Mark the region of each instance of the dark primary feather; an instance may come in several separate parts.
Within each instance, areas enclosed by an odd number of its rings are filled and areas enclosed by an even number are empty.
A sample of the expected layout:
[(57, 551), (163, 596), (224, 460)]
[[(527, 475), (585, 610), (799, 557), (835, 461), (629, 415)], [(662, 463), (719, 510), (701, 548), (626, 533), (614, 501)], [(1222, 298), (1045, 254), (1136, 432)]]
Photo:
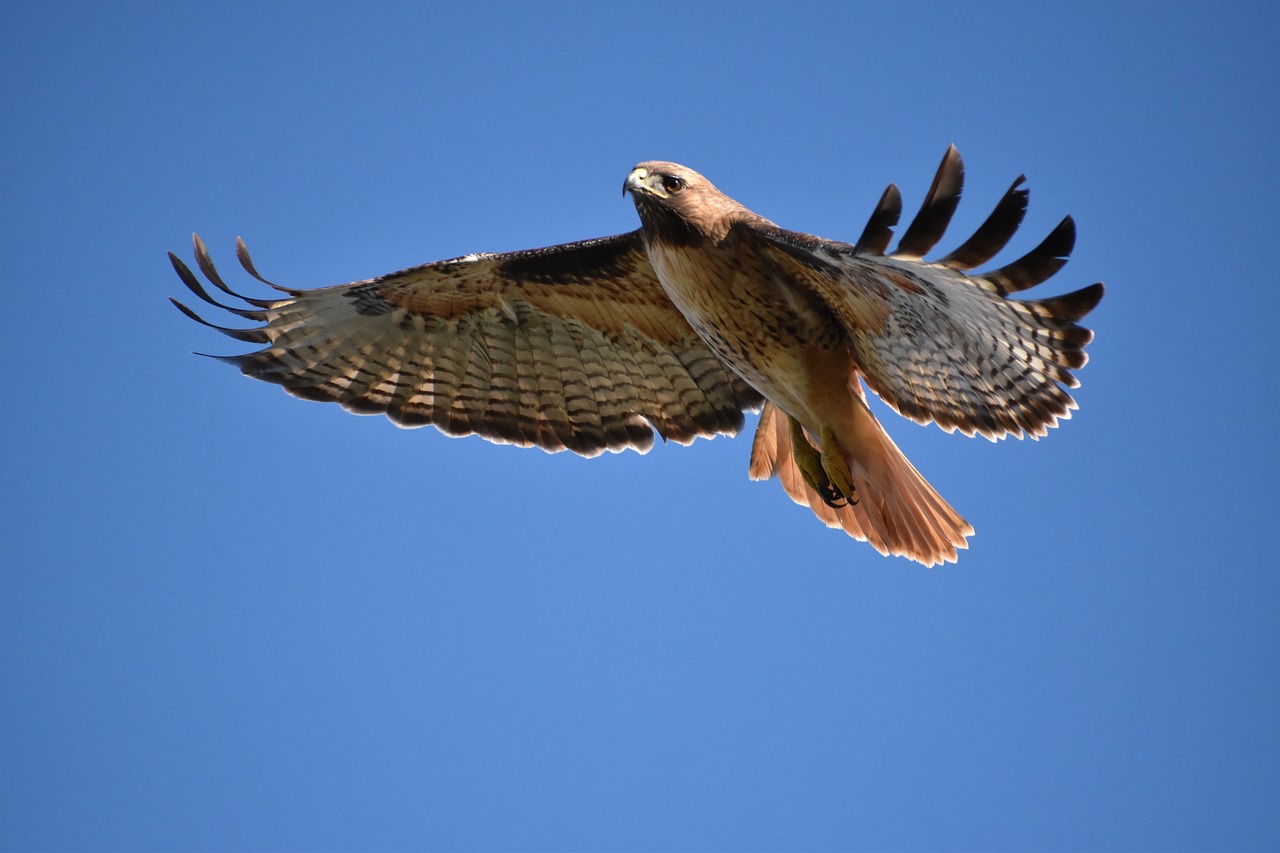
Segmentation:
[(1017, 230), (1023, 220), (1029, 199), (1029, 191), (1020, 187), (1026, 178), (1020, 175), (1002, 197), (993, 211), (972, 236), (959, 247), (935, 263), (958, 269), (971, 269), (987, 262), (1004, 248)]
[(1068, 215), (1038, 246), (1019, 259), (1002, 268), (982, 275), (981, 279), (1001, 295), (1025, 290), (1044, 282), (1064, 266), (1074, 246), (1075, 238), (1075, 226), (1072, 218)]
[(893, 237), (893, 228), (899, 223), (902, 207), (901, 193), (895, 185), (891, 183), (884, 192), (855, 245), (855, 253), (881, 255), (886, 251)]
[(958, 205), (963, 184), (963, 162), (955, 146), (948, 147), (930, 188), (920, 209), (904, 234), (894, 254), (903, 257), (924, 257), (942, 237)]

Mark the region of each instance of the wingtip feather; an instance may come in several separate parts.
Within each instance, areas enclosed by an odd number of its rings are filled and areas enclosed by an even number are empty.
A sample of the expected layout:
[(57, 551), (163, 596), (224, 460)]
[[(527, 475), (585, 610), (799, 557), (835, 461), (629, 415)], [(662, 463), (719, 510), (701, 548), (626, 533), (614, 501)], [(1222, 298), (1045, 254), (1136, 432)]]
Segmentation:
[(243, 268), (254, 278), (270, 287), (281, 292), (296, 296), (300, 291), (282, 286), (268, 280), (258, 272), (252, 260), (246, 243), (241, 236), (236, 236), (236, 252), (237, 258)]
[(902, 209), (902, 201), (901, 192), (895, 184), (889, 183), (868, 220), (855, 246), (854, 253), (861, 254), (883, 255), (893, 238), (893, 229), (899, 222)]
[(1029, 191), (1021, 185), (1025, 182), (1025, 175), (1019, 175), (997, 203), (994, 209), (968, 240), (955, 250), (936, 263), (958, 269), (971, 269), (987, 262), (1005, 247), (1023, 221), (1029, 201)]
[(963, 189), (964, 173), (963, 161), (955, 145), (951, 143), (946, 151), (923, 203), (895, 250), (893, 255), (908, 258), (921, 258), (938, 243), (948, 226), (958, 204)]
[(189, 318), (204, 326), (211, 328), (237, 340), (248, 343), (265, 344), (270, 342), (268, 334), (262, 328), (241, 329), (219, 326), (204, 319), (193, 310), (175, 298), (169, 297), (171, 303)]

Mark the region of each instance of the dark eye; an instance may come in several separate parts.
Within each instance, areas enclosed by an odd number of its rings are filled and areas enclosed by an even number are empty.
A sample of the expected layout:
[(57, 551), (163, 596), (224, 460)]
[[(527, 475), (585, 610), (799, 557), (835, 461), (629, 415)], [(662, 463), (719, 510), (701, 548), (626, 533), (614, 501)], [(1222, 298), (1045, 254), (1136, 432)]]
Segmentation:
[(683, 179), (673, 175), (664, 175), (662, 179), (662, 185), (665, 191), (670, 194), (674, 194), (679, 192), (685, 188), (685, 183)]

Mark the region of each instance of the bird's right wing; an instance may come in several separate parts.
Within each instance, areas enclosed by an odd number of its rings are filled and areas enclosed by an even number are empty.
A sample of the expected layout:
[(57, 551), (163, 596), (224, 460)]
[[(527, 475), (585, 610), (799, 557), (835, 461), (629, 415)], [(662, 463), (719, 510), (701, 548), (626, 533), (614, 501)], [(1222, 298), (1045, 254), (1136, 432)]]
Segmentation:
[[(631, 447), (643, 452), (653, 445), (655, 428), (663, 438), (687, 444), (698, 436), (736, 433), (743, 426), (743, 412), (761, 405), (760, 397), (708, 350), (667, 297), (650, 266), (638, 231), (622, 235), (521, 252), (473, 255), (427, 264), (365, 281), (311, 290), (276, 287), (285, 297), (267, 300), (240, 296), (223, 283), (200, 238), (194, 238), (196, 260), (205, 277), (220, 290), (248, 302), (248, 309), (218, 303), (183, 262), (170, 254), (175, 269), (189, 289), (205, 302), (262, 325), (244, 330), (212, 326), (238, 340), (266, 345), (256, 352), (223, 358), (247, 375), (283, 386), (289, 393), (305, 399), (332, 401), (357, 414), (384, 414), (405, 428), (433, 424), (449, 435), (477, 434), (495, 441), (591, 455)], [(243, 267), (261, 282), (245, 247), (239, 240), (236, 251)], [(174, 299), (180, 310), (202, 323), (211, 325)]]

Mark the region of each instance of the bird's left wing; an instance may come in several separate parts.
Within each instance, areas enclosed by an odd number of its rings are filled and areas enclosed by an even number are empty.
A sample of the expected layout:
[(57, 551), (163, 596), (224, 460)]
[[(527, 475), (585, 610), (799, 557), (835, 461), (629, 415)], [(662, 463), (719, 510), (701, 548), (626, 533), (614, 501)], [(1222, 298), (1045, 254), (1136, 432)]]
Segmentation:
[(735, 433), (743, 426), (743, 411), (759, 406), (761, 398), (706, 348), (663, 291), (647, 259), (638, 232), (522, 252), (474, 255), (423, 265), (365, 281), (311, 290), (283, 288), (257, 274), (242, 240), (237, 242), (237, 255), (247, 272), (285, 294), (281, 299), (240, 297), (223, 282), (199, 237), (194, 238), (196, 260), (205, 277), (220, 290), (248, 302), (249, 309), (218, 303), (183, 262), (170, 254), (175, 269), (189, 289), (205, 302), (262, 325), (244, 330), (214, 326), (174, 299), (182, 312), (239, 340), (266, 345), (256, 352), (223, 358), (251, 377), (278, 384), (297, 397), (338, 403), (357, 414), (386, 414), (395, 424), (411, 427), (433, 424), (449, 435), (478, 434), (495, 441), (589, 455), (631, 447), (643, 452), (653, 445), (655, 428), (663, 438), (687, 444), (698, 436)]
[(1037, 300), (1015, 300), (1008, 296), (1041, 283), (1062, 267), (1074, 243), (1074, 224), (1069, 217), (1025, 257), (987, 273), (965, 273), (995, 256), (1015, 232), (1026, 209), (1027, 193), (1019, 176), (974, 235), (951, 253), (933, 262), (922, 259), (940, 239), (958, 203), (964, 167), (954, 146), (947, 153), (921, 209), (892, 254), (884, 255), (902, 207), (898, 190), (890, 185), (856, 246), (762, 225), (749, 226), (749, 232), (781, 280), (819, 298), (843, 325), (858, 369), (870, 387), (900, 414), (917, 421), (994, 439), (1008, 435), (1039, 437), (1077, 406), (1065, 389), (1080, 385), (1070, 371), (1084, 366), (1092, 332), (1077, 323), (1099, 303), (1104, 287), (1098, 283), (1065, 295)]

